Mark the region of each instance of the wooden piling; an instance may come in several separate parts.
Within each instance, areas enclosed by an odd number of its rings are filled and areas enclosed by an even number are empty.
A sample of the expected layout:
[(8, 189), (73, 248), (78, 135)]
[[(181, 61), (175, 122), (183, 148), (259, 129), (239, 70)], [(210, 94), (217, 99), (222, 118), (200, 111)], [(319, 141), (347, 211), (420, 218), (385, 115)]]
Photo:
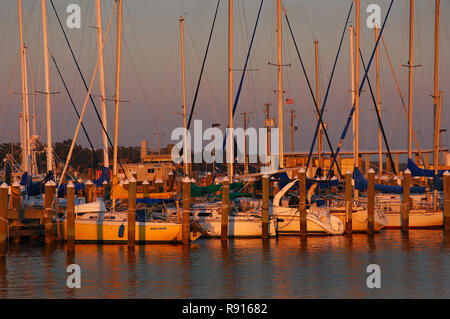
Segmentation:
[(45, 185), (45, 202), (44, 200), (45, 213), (42, 221), (44, 225), (45, 233), (45, 243), (48, 244), (52, 243), (54, 241), (55, 237), (53, 230), (52, 217), (54, 211), (53, 208), (53, 201), (56, 189), (56, 184), (52, 181), (48, 181)]
[(189, 244), (190, 238), (190, 215), (191, 195), (190, 197), (191, 191), (191, 181), (189, 177), (185, 177), (182, 182), (183, 194), (183, 198), (182, 221), (182, 243), (185, 245)]
[[(399, 174), (399, 155), (397, 152), (395, 155), (395, 161), (394, 165), (396, 173)], [(389, 157), (387, 161), (389, 160), (390, 161)]]
[(262, 238), (264, 239), (268, 239), (269, 229), (269, 180), (269, 176), (267, 175), (263, 175), (262, 178), (262, 219)]
[(8, 227), (8, 192), (9, 186), (5, 183), (3, 183), (0, 187), (0, 258), (4, 256), (6, 252), (7, 243)]
[(74, 245), (75, 241), (75, 207), (74, 203), (75, 197), (75, 186), (71, 181), (67, 186), (67, 207), (66, 211), (67, 233), (67, 252), (75, 252), (75, 247)]
[(229, 180), (226, 176), (223, 180), (222, 185), (222, 208), (221, 229), (221, 239), (222, 241), (226, 241), (228, 237), (228, 233), (229, 213)]
[(408, 168), (404, 171), (402, 184), (403, 186), (403, 197), (401, 215), (402, 221), (401, 226), (402, 224), (402, 232), (408, 232), (409, 228), (409, 224), (410, 202), (410, 193), (411, 177), (411, 173)]
[(17, 180), (11, 185), (10, 205), (9, 205), (11, 209), (20, 209), (21, 205), (21, 197), (20, 184)]
[[(385, 172), (387, 176), (391, 171), (391, 168), (393, 163), (391, 161), (389, 156), (386, 161), (386, 168)], [(397, 166), (398, 164), (398, 156), (396, 158), (397, 162)], [(398, 169), (397, 172), (398, 174)], [(399, 154), (395, 154), (397, 155)]]
[(129, 181), (128, 198), (128, 220), (127, 224), (128, 228), (128, 247), (130, 248), (135, 248), (136, 228), (136, 193), (137, 183), (133, 176)]
[(306, 172), (304, 168), (299, 169), (299, 200), (300, 228), (300, 234), (303, 238), (307, 236), (307, 221), (306, 200)]
[(85, 202), (88, 203), (93, 202), (93, 191), (94, 185), (91, 180), (88, 180), (85, 184)]
[(353, 207), (352, 202), (353, 201), (352, 196), (352, 175), (350, 171), (347, 171), (345, 175), (345, 200), (346, 218), (346, 222), (345, 227), (347, 235), (352, 233), (352, 211)]
[(93, 168), (88, 168), (88, 180), (92, 181), (93, 179), (94, 181), (94, 175)]
[(367, 232), (369, 235), (373, 235), (374, 231), (374, 216), (375, 188), (375, 171), (371, 168), (368, 172), (368, 202), (367, 206), (368, 222), (368, 227)]
[(143, 198), (149, 198), (149, 182), (146, 180), (144, 180), (142, 184), (143, 190)]
[(447, 170), (443, 175), (444, 189), (443, 188), (444, 198), (444, 210), (443, 208), (444, 216), (444, 231), (446, 232), (450, 231), (450, 174)]

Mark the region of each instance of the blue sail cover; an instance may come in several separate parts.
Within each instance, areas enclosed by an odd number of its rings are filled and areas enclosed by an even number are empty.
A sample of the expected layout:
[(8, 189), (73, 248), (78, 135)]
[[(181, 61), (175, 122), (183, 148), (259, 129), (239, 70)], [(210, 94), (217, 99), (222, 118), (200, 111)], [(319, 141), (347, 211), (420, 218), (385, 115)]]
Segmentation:
[[(358, 168), (355, 168), (354, 171), (355, 188), (359, 190), (359, 191), (363, 191), (367, 190), (368, 186), (368, 183), (364, 176), (361, 174)], [(403, 192), (403, 187), (401, 186), (395, 186), (379, 184), (375, 184), (375, 190), (384, 193), (402, 194)], [(413, 194), (421, 194), (426, 192), (426, 188), (424, 187), (420, 187), (414, 186), (410, 188), (410, 193)]]
[(107, 167), (103, 167), (102, 169), (102, 173), (99, 179), (93, 181), (93, 182), (97, 187), (101, 187), (103, 186), (103, 182), (105, 181), (109, 183), (109, 168)]
[[(36, 182), (31, 182), (31, 176), (29, 176), (27, 172), (22, 175), (22, 179), (21, 184), (25, 186), (27, 195), (30, 196), (35, 196), (45, 192), (45, 184), (49, 181), (54, 179), (54, 176), (52, 171), (50, 171), (45, 177), (42, 181)], [(22, 181), (24, 181), (24, 184), (22, 184)], [(28, 176), (23, 176), (26, 174)]]
[(156, 199), (148, 198), (145, 198), (141, 199), (136, 199), (136, 203), (151, 204), (155, 204), (170, 203), (175, 202), (175, 199)]
[[(307, 191), (313, 184), (317, 183), (318, 187), (318, 189), (327, 189), (339, 185), (339, 183), (338, 179), (330, 180), (322, 180), (310, 179), (306, 179), (306, 185)], [(283, 173), (280, 173), (277, 179), (279, 182), (279, 186), (281, 190), (283, 188), (292, 181), (288, 176), (286, 172), (281, 172)], [(298, 189), (298, 183), (296, 183), (291, 189), (293, 190)]]
[[(408, 158), (408, 162), (407, 166), (410, 171), (411, 171), (412, 176), (435, 177), (435, 171), (433, 170), (419, 168), (412, 160)], [(436, 175), (440, 177), (442, 177), (445, 170), (438, 170), (438, 171)]]
[[(58, 191), (58, 197), (62, 198), (63, 197), (67, 194), (67, 184), (61, 184)], [(75, 191), (84, 190), (85, 186), (85, 184), (83, 183), (81, 183), (74, 181), (71, 182), (74, 183), (75, 189)]]

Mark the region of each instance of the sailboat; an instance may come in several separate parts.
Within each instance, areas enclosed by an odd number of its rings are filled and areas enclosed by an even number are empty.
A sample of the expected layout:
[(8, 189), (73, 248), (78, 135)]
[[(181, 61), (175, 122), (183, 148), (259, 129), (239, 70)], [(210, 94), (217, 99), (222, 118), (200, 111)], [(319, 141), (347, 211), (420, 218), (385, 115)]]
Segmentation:
[[(342, 221), (337, 217), (332, 215), (328, 206), (326, 206), (324, 200), (317, 200), (311, 203), (313, 197), (309, 196), (310, 201), (309, 208), (307, 205), (307, 232), (313, 234), (319, 234), (338, 235), (343, 234), (345, 229)], [(272, 215), (277, 218), (277, 234), (300, 234), (300, 212), (297, 205), (290, 205), (288, 200), (282, 200), (283, 196), (298, 182), (298, 179), (294, 179), (274, 196), (272, 208)]]

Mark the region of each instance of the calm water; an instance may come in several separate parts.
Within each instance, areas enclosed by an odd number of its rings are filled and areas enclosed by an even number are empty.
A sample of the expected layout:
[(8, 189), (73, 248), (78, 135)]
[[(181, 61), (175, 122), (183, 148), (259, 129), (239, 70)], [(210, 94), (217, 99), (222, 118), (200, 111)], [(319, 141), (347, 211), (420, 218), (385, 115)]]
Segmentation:
[[(311, 237), (304, 241), (297, 237), (283, 237), (270, 240), (268, 245), (264, 248), (260, 239), (240, 240), (231, 240), (226, 248), (222, 246), (220, 240), (200, 239), (193, 243), (190, 248), (184, 248), (180, 245), (157, 245), (137, 246), (134, 254), (129, 255), (126, 245), (77, 245), (74, 261), (81, 266), (81, 289), (66, 289), (66, 264), (73, 262), (66, 258), (64, 245), (52, 247), (39, 244), (11, 245), (6, 261), (0, 261), (0, 298), (375, 298), (416, 298), (450, 298), (450, 238), (444, 236), (442, 230), (411, 230), (409, 236), (402, 236), (399, 230), (384, 230), (370, 241), (364, 233), (350, 238), (344, 236), (324, 237)], [(366, 284), (366, 266), (374, 263), (381, 266), (381, 289), (367, 289)]]

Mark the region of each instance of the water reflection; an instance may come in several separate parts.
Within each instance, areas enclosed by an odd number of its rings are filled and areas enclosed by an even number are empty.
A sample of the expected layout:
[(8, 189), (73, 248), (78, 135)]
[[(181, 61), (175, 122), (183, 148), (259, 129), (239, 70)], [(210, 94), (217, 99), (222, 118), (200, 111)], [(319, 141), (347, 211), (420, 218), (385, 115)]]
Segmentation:
[[(129, 250), (126, 245), (76, 245), (76, 254), (68, 254), (64, 245), (47, 245), (23, 244), (19, 247), (11, 247), (6, 258), (0, 259), (0, 298), (7, 298), (75, 298), (250, 298), (347, 298), (450, 297), (450, 239), (440, 230), (411, 230), (406, 235), (397, 230), (385, 230), (371, 237), (366, 234), (355, 234), (348, 236), (278, 237), (262, 243), (261, 239), (228, 240), (225, 244), (219, 240), (199, 239), (190, 246), (176, 245), (156, 245), (136, 246), (135, 250)], [(80, 265), (82, 272), (82, 289), (68, 289), (66, 285), (66, 266), (72, 263)], [(369, 264), (380, 264), (382, 275), (382, 289), (368, 289), (366, 285), (367, 274), (366, 269)]]

